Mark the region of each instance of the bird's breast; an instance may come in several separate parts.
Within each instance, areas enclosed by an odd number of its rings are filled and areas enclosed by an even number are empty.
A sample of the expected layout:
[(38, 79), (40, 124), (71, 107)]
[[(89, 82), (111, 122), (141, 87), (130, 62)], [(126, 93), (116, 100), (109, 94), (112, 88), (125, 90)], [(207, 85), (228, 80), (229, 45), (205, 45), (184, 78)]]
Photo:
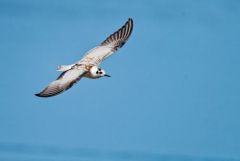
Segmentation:
[(85, 77), (92, 79), (96, 79), (100, 77), (99, 75), (96, 75), (90, 72), (88, 72), (84, 74), (84, 78)]

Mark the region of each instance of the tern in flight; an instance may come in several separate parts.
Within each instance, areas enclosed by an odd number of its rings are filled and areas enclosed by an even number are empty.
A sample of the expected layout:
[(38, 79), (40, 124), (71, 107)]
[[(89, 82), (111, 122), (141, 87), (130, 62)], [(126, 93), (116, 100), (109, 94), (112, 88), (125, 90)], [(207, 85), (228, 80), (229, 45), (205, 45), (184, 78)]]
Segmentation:
[(54, 81), (49, 84), (44, 90), (39, 93), (34, 95), (41, 97), (49, 97), (57, 95), (69, 89), (83, 77), (91, 78), (94, 79), (106, 76), (106, 77), (110, 77), (104, 70), (99, 67), (101, 63), (101, 62), (114, 53), (126, 43), (132, 32), (133, 28), (133, 21), (130, 17), (127, 22), (118, 30), (112, 34), (105, 40), (99, 45), (96, 47), (87, 52), (83, 58), (81, 60), (74, 64), (66, 65), (60, 65), (57, 70), (62, 72), (58, 78)]

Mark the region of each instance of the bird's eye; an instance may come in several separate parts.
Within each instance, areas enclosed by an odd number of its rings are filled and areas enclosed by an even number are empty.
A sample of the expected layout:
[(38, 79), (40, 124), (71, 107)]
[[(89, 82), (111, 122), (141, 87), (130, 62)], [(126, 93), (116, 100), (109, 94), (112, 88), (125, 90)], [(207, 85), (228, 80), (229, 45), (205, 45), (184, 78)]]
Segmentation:
[(101, 70), (99, 73), (100, 74), (102, 74)]
[(96, 74), (98, 74), (98, 71), (96, 71)]

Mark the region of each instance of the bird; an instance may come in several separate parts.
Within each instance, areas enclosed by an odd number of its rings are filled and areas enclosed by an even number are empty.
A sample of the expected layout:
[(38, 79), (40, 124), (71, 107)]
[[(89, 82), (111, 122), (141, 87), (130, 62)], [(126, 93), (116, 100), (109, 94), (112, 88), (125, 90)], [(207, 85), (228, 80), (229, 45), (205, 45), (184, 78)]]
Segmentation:
[(83, 57), (83, 58), (78, 61), (75, 63), (68, 65), (62, 65), (58, 66), (57, 71), (58, 71), (62, 72), (55, 81), (52, 82), (45, 88), (39, 93), (35, 94), (36, 96), (41, 97), (50, 97), (58, 95), (69, 89), (75, 84), (82, 78), (84, 77), (92, 79), (95, 79), (103, 77), (112, 77), (106, 73), (105, 70), (101, 69), (100, 65), (103, 61), (114, 53), (120, 48), (123, 47), (131, 35), (133, 28), (133, 20), (132, 18), (128, 18), (128, 19), (123, 26), (106, 38), (102, 43), (88, 51)]

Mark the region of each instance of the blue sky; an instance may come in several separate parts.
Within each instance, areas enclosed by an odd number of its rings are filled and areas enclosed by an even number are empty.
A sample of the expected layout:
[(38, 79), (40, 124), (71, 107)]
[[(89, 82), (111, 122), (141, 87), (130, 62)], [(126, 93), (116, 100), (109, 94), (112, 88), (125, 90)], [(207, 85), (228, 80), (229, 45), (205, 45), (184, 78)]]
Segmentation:
[[(83, 2), (75, 0), (70, 1), (58, 0), (46, 1), (34, 0), (0, 0), (0, 50), (1, 54), (0, 107), (0, 143), (21, 143), (35, 145), (50, 145), (68, 147), (90, 148), (104, 150), (117, 150), (150, 152), (162, 154), (187, 155), (194, 156), (240, 158), (240, 126), (239, 122), (240, 102), (240, 31), (240, 2), (236, 0), (205, 0), (201, 1), (193, 0), (130, 1), (87, 1)], [(59, 75), (55, 68), (61, 64), (69, 64), (75, 62), (81, 58), (85, 52), (100, 43), (109, 35), (123, 25), (129, 16), (134, 19), (134, 29), (131, 37), (124, 47), (101, 65), (112, 77), (95, 80), (83, 79), (70, 90), (58, 96), (46, 100), (33, 96)]]

